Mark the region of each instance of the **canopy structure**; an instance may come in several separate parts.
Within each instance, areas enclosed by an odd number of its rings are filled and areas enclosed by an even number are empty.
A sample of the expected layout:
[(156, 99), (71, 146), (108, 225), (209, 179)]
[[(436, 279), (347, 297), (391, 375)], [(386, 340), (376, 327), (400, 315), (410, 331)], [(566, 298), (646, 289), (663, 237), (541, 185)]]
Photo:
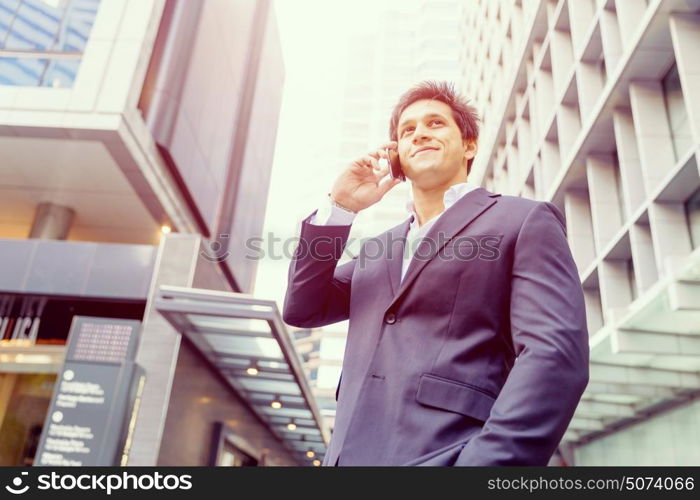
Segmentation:
[(275, 302), (256, 298), (246, 294), (162, 286), (156, 300), (156, 309), (196, 347), (278, 439), (305, 464), (314, 459), (322, 460), (329, 440), (329, 432), (323, 421), (308, 383), (301, 361)]
[(700, 393), (700, 248), (687, 257), (667, 260), (664, 276), (627, 308), (616, 310), (614, 320), (594, 334), (590, 339), (591, 353), (590, 381), (567, 432), (565, 440), (584, 442), (616, 430), (623, 426), (645, 419), (672, 406), (685, 402)]

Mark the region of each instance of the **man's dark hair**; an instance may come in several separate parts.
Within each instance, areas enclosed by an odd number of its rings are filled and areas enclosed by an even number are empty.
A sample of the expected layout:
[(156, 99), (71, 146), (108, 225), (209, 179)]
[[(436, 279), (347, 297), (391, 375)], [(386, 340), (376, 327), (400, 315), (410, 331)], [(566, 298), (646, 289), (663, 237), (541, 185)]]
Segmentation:
[[(452, 83), (441, 81), (426, 80), (414, 86), (402, 95), (392, 111), (389, 130), (391, 141), (398, 141), (397, 130), (400, 114), (410, 105), (419, 100), (429, 99), (441, 101), (451, 107), (453, 117), (460, 130), (463, 139), (477, 140), (479, 133), (479, 117), (475, 108), (463, 97), (456, 92)], [(467, 173), (470, 171), (474, 158), (468, 160)]]

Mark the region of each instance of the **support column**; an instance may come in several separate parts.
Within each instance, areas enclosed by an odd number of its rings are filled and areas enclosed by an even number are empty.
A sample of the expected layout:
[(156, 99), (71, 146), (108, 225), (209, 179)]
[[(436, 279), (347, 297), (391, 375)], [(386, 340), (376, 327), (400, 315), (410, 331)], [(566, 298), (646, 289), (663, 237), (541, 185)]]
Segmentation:
[(599, 276), (601, 303), (602, 311), (605, 323), (612, 324), (619, 315), (619, 311), (623, 310), (632, 302), (632, 296), (629, 278), (629, 271), (627, 261), (614, 259), (616, 260), (603, 260), (599, 268)]
[(600, 24), (602, 48), (608, 75), (614, 74), (622, 57), (623, 51), (623, 42), (621, 38), (620, 27), (618, 21), (618, 14), (613, 10), (602, 9), (600, 16)]
[(693, 140), (697, 144), (700, 140), (700, 95), (697, 91), (700, 86), (700, 64), (697, 52), (700, 45), (700, 15), (676, 14), (670, 18), (670, 29), (676, 61)]
[(616, 172), (618, 167), (612, 155), (597, 154), (589, 156), (586, 163), (592, 219), (597, 253), (601, 253), (604, 248), (621, 229), (623, 221)]
[(633, 119), (640, 156), (640, 162), (645, 186), (647, 190), (647, 195), (653, 194), (661, 182), (676, 163), (672, 137), (668, 122), (663, 90), (661, 83), (656, 81), (638, 81), (630, 84), (630, 97)]
[(667, 274), (666, 260), (671, 257), (687, 257), (692, 251), (684, 204), (680, 202), (653, 202), (649, 208), (649, 219), (658, 273), (662, 277)]
[(617, 19), (619, 24), (620, 36), (624, 48), (627, 49), (635, 42), (635, 36), (638, 32), (645, 15), (647, 7), (647, 2), (636, 0), (615, 0), (615, 6), (617, 14)]
[(40, 203), (37, 207), (28, 239), (42, 239), (65, 240), (69, 234), (75, 214), (72, 208), (51, 203)]
[(593, 262), (595, 255), (594, 239), (591, 220), (591, 212), (588, 192), (583, 190), (568, 190), (565, 195), (565, 213), (567, 224), (567, 232), (568, 242), (578, 269), (581, 274)]
[(155, 267), (145, 311), (136, 362), (145, 372), (145, 382), (139, 412), (136, 419), (131, 446), (127, 462), (127, 466), (153, 466), (157, 465), (162, 435), (168, 410), (171, 387), (179, 352), (181, 336), (155, 308), (154, 300), (160, 286), (165, 285), (189, 287), (193, 285), (196, 265), (201, 249), (201, 239), (198, 235), (172, 233), (163, 236), (159, 246)]
[(637, 144), (631, 112), (626, 109), (615, 109), (613, 116), (613, 122), (622, 187), (623, 197), (627, 217), (631, 216), (642, 204), (646, 198), (646, 190), (644, 185), (639, 156), (639, 149)]

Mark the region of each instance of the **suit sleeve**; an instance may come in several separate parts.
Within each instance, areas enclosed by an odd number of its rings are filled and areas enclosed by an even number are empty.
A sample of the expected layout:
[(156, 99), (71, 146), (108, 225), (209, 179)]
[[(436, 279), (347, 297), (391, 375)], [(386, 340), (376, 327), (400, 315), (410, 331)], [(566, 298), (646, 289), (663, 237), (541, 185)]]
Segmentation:
[(355, 266), (356, 258), (341, 265), (337, 265), (347, 243), (351, 225), (315, 225), (311, 223), (314, 212), (302, 222), (301, 236), (290, 265), (288, 275), (288, 284), (283, 307), (283, 318), (286, 323), (293, 326), (308, 328), (323, 326), (348, 319), (349, 315), (351, 281)]
[(577, 270), (567, 243), (564, 217), (555, 205), (544, 201), (530, 211), (521, 227), (515, 246), (512, 274), (510, 309), (511, 330), (516, 360), (482, 430), (464, 446), (454, 465), (526, 465), (543, 466), (547, 464), (564, 434), (588, 381), (589, 373), (589, 349), (583, 293)]

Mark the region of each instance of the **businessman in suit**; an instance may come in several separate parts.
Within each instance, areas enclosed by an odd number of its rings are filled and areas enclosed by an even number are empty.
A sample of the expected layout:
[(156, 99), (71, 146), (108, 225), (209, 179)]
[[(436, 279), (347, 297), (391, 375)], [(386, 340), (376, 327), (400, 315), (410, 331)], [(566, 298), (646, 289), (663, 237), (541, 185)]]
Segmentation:
[[(390, 123), (391, 142), (352, 163), (340, 174), (329, 194), (329, 204), (303, 220), (300, 241), (290, 266), (283, 315), (288, 324), (300, 327), (318, 327), (349, 319), (349, 329), (338, 391), (335, 427), (323, 465), (546, 465), (561, 440), (588, 381), (589, 348), (582, 289), (567, 241), (564, 216), (554, 204), (493, 193), (466, 180), (477, 149), (478, 123), (475, 110), (446, 83), (426, 81), (408, 90), (396, 105)], [(387, 150), (396, 155), (412, 188), (411, 217), (363, 244), (357, 257), (338, 266), (355, 214), (380, 200), (400, 180), (390, 178), (381, 164)]]

